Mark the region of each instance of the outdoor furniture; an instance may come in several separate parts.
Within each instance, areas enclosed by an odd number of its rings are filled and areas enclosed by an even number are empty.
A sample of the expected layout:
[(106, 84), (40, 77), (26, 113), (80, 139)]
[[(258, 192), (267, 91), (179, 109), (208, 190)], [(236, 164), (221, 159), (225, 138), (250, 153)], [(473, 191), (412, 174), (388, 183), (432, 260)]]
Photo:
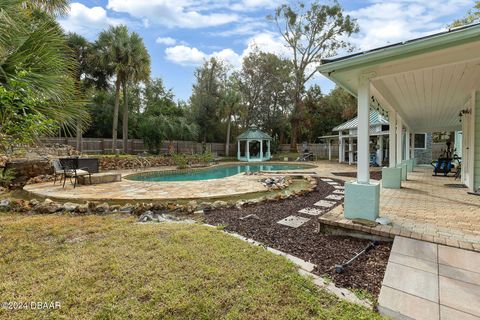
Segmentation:
[(51, 161), (52, 166), (54, 170), (54, 184), (56, 183), (57, 177), (58, 176), (60, 176), (60, 184), (62, 180), (63, 177), (64, 179), (64, 169), (58, 159)]
[(75, 188), (78, 181), (79, 177), (86, 176), (88, 175), (91, 183), (91, 174), (88, 170), (88, 168), (79, 168), (79, 163), (78, 158), (64, 158), (59, 160), (63, 169), (64, 179), (63, 183), (63, 187), (65, 187), (65, 182), (67, 177), (69, 177), (71, 182), (73, 177), (73, 182), (74, 188)]

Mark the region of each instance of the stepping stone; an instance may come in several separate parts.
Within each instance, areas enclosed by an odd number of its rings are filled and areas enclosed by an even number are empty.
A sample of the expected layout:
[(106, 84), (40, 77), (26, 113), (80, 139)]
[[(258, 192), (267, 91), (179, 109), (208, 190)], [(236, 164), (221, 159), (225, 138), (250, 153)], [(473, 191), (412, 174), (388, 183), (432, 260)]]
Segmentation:
[(290, 227), (297, 228), (299, 227), (310, 220), (309, 218), (305, 218), (297, 216), (292, 216), (294, 215), (290, 216), (289, 216), (277, 222), (279, 224), (285, 225)]
[(323, 210), (316, 208), (305, 208), (298, 211), (300, 213), (309, 214), (307, 215), (317, 216), (323, 214), (324, 212)]
[(333, 185), (340, 185), (336, 182), (327, 182), (328, 184)]
[(326, 178), (322, 178), (321, 181), (328, 182), (333, 182), (333, 180), (331, 179)]
[(344, 186), (336, 185), (335, 184), (334, 188), (339, 190), (343, 190), (346, 188)]
[(337, 200), (341, 200), (345, 197), (344, 196), (336, 195), (332, 194), (326, 197), (324, 198), (326, 199), (335, 200), (339, 201)]
[(341, 190), (337, 189), (338, 190), (335, 190), (334, 189), (333, 194), (337, 194), (344, 195), (345, 191), (344, 193), (344, 190)]
[(336, 202), (324, 200), (321, 200), (317, 202), (313, 205), (326, 208), (330, 208), (336, 204)]

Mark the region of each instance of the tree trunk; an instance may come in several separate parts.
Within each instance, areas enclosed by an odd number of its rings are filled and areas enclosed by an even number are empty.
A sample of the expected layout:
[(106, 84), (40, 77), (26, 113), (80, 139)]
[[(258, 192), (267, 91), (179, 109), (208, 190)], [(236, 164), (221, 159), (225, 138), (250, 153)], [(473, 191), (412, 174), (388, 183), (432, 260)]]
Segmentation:
[(115, 83), (115, 94), (114, 113), (113, 118), (112, 139), (112, 153), (116, 153), (117, 134), (118, 126), (118, 120), (120, 93), (120, 86), (121, 82), (117, 74), (117, 79)]
[(123, 140), (123, 150), (126, 155), (129, 152), (128, 147), (128, 125), (129, 115), (128, 100), (128, 96), (127, 85), (126, 81), (123, 81), (123, 91), (124, 101), (123, 120), (123, 124), (122, 122), (123, 128), (122, 136)]
[(225, 156), (229, 157), (230, 144), (230, 140), (231, 122), (231, 115), (230, 113), (227, 122), (227, 132), (226, 137), (225, 152)]
[(82, 133), (81, 122), (82, 121), (78, 120), (76, 126), (76, 147), (77, 151), (82, 152)]

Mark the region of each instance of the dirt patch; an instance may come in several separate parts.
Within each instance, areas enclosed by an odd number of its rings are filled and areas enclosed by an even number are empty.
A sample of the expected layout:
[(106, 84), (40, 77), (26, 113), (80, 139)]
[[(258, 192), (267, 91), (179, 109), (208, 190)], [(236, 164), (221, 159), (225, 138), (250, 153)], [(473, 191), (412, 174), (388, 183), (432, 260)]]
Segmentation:
[[(343, 236), (330, 236), (319, 233), (318, 222), (316, 217), (297, 212), (307, 207), (314, 208), (313, 204), (322, 199), (333, 192), (334, 186), (319, 180), (316, 190), (304, 196), (246, 207), (240, 209), (234, 208), (211, 211), (205, 214), (205, 222), (214, 225), (225, 225), (225, 230), (235, 232), (263, 243), (268, 246), (287, 252), (317, 265), (314, 273), (331, 278), (336, 285), (347, 288), (364, 290), (378, 297), (391, 247), (391, 243), (382, 243), (365, 255), (356, 260), (343, 274), (336, 274), (334, 268), (336, 264), (344, 263), (368, 245), (371, 241)], [(295, 215), (311, 219), (299, 228), (293, 228), (278, 224), (277, 221), (291, 215)], [(257, 215), (243, 219), (239, 219), (249, 215)], [(343, 181), (336, 181), (339, 185), (343, 185)], [(337, 201), (337, 205), (341, 205), (342, 201)]]
[[(333, 175), (339, 176), (356, 178), (357, 177), (357, 173), (355, 172), (332, 172)], [(382, 172), (380, 171), (370, 171), (370, 178), (376, 180), (381, 180), (382, 178)]]

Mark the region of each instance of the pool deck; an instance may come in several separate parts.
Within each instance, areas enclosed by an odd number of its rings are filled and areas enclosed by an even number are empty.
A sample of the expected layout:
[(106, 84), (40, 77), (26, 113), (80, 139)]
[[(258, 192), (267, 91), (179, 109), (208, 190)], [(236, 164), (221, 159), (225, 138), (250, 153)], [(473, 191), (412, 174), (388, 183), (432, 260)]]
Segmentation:
[[(29, 185), (25, 186), (24, 190), (40, 197), (65, 200), (75, 200), (79, 201), (88, 200), (96, 201), (113, 200), (143, 200), (154, 201), (184, 199), (218, 198), (269, 191), (260, 181), (261, 177), (256, 175), (252, 176), (247, 176), (243, 173), (219, 179), (191, 181), (177, 181), (173, 182), (167, 181), (158, 182), (136, 181), (125, 179), (119, 182), (106, 183), (91, 185), (84, 185), (78, 186), (74, 189), (68, 180), (64, 189), (60, 183), (54, 184), (50, 182)], [(175, 167), (159, 167), (146, 169), (141, 172), (164, 171), (168, 171), (175, 170)], [(128, 175), (141, 173), (140, 171), (126, 170), (111, 171), (113, 172), (122, 173), (122, 178)], [(291, 170), (297, 172), (307, 171), (312, 172), (313, 168), (302, 170)], [(223, 163), (220, 165), (236, 164), (240, 164), (237, 162), (232, 163)]]

